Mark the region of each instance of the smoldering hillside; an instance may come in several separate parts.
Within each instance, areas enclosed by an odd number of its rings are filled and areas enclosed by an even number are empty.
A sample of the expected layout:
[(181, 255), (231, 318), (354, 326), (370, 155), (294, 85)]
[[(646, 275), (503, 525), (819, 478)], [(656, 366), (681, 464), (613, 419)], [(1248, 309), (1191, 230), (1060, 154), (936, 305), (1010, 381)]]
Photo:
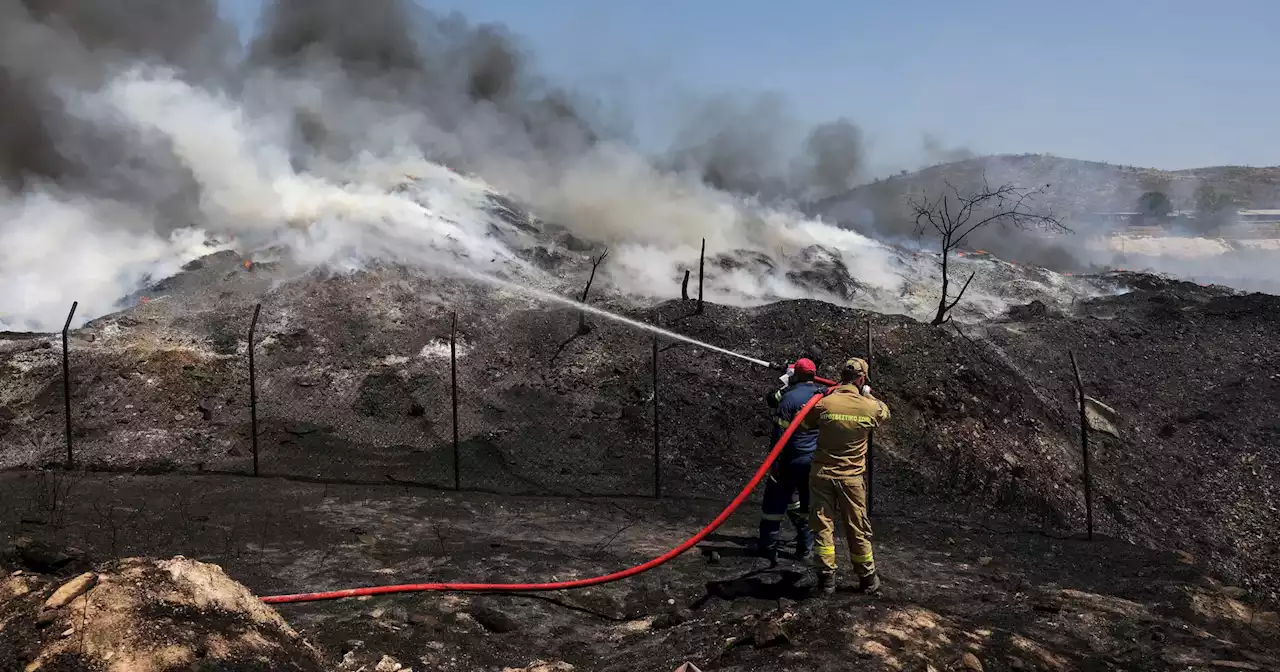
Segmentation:
[[(233, 248), (243, 255), (286, 255), (304, 267), (344, 271), (391, 261), (446, 272), (454, 268), (539, 276), (509, 241), (490, 237), (494, 199), (515, 199), (538, 219), (613, 252), (604, 276), (609, 287), (642, 298), (670, 298), (702, 242), (737, 268), (718, 283), (716, 301), (743, 304), (805, 296), (849, 303), (848, 291), (818, 293), (792, 279), (820, 260), (846, 276), (845, 286), (872, 287), (887, 297), (914, 294), (916, 281), (937, 272), (930, 263), (872, 239), (898, 240), (898, 197), (854, 198), (871, 212), (870, 226), (854, 217), (842, 230), (800, 214), (807, 204), (825, 202), (868, 180), (865, 136), (855, 122), (844, 118), (810, 127), (797, 121), (784, 99), (748, 91), (714, 95), (696, 105), (666, 151), (650, 157), (628, 143), (626, 120), (612, 117), (590, 91), (572, 91), (541, 75), (528, 48), (502, 25), (470, 23), (464, 16), (436, 14), (406, 0), (371, 0), (355, 12), (338, 0), (280, 0), (266, 5), (258, 33), (242, 43), (211, 1), (176, 6), (145, 0), (4, 0), (0, 92), (13, 120), (0, 137), (0, 173), (9, 190), (0, 197), (0, 279), (6, 287), (0, 318), (10, 328), (45, 329), (60, 322), (69, 301), (80, 300), (82, 320), (121, 308), (121, 299), (208, 253)], [(986, 241), (991, 251), (1061, 269), (1071, 266), (1076, 242), (1003, 234)], [(909, 313), (910, 307), (862, 295), (860, 306)], [(930, 157), (959, 152), (926, 138), (924, 150)], [(428, 187), (408, 195), (399, 185), (425, 176)], [(767, 277), (744, 260), (767, 260)], [(537, 281), (551, 287), (565, 278), (544, 274)]]
[[(667, 156), (652, 159), (633, 150), (587, 95), (562, 89), (539, 75), (519, 41), (500, 26), (471, 24), (458, 15), (438, 16), (401, 0), (381, 0), (352, 15), (341, 2), (278, 2), (267, 6), (260, 31), (243, 51), (210, 3), (184, 13), (150, 10), (144, 3), (6, 4), (5, 91), (27, 126), (5, 137), (3, 166), (10, 190), (2, 201), (4, 324), (16, 329), (47, 329), (59, 323), (70, 300), (80, 301), (79, 321), (122, 308), (121, 300), (205, 254), (234, 247), (241, 255), (286, 255), (304, 267), (342, 271), (396, 262), (433, 270), (506, 271), (551, 286), (561, 281), (520, 259), (518, 241), (492, 236), (494, 203), (512, 197), (529, 205), (538, 218), (614, 252), (606, 276), (619, 291), (669, 298), (703, 238), (712, 252), (740, 259), (771, 255), (769, 278), (751, 269), (731, 273), (718, 283), (718, 300), (737, 303), (816, 295), (789, 275), (810, 270), (813, 245), (839, 269), (858, 268), (858, 282), (897, 294), (903, 287), (894, 252), (866, 238), (804, 219), (789, 204), (799, 192), (847, 188), (858, 176), (863, 157), (857, 127), (845, 120), (806, 131), (793, 125), (746, 127), (735, 102), (696, 113)], [(754, 144), (795, 148), (781, 164), (765, 166), (774, 155), (748, 151)], [(132, 14), (147, 14), (146, 26), (130, 24)], [(784, 144), (793, 130), (799, 145)]]

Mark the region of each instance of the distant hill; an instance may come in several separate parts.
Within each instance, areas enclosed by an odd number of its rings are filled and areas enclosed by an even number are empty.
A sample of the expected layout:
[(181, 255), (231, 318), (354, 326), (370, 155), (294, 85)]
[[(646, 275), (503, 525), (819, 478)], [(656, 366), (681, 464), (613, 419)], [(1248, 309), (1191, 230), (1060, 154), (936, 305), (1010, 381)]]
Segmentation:
[(985, 156), (939, 165), (880, 179), (814, 205), (813, 212), (829, 220), (848, 222), (874, 214), (877, 228), (888, 231), (899, 228), (886, 221), (907, 215), (906, 197), (911, 194), (937, 194), (949, 182), (962, 190), (972, 189), (980, 185), (984, 175), (993, 186), (1009, 183), (1028, 188), (1048, 184), (1045, 194), (1036, 201), (1037, 207), (1050, 209), (1060, 217), (1069, 218), (1091, 212), (1133, 210), (1139, 197), (1147, 191), (1161, 191), (1170, 198), (1175, 209), (1194, 209), (1196, 189), (1206, 184), (1235, 201), (1238, 208), (1280, 208), (1280, 166), (1266, 167), (1219, 166), (1175, 171), (1168, 171), (1035, 154)]

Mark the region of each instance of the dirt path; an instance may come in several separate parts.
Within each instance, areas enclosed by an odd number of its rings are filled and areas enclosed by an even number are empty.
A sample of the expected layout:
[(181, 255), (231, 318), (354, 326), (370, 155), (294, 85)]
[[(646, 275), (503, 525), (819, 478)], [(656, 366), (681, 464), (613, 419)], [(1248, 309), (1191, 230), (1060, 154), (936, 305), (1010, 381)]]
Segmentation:
[[(705, 670), (845, 670), (854, 660), (865, 669), (944, 669), (969, 652), (988, 669), (1192, 669), (1222, 659), (1271, 670), (1280, 628), (1274, 613), (1256, 612), (1233, 590), (1202, 576), (1187, 560), (1103, 539), (1089, 542), (895, 517), (878, 519), (877, 554), (887, 585), (879, 599), (844, 593), (826, 603), (806, 596), (804, 567), (785, 559), (776, 569), (743, 553), (756, 521), (752, 504), (696, 552), (632, 580), (584, 590), (535, 596), (418, 594), (284, 606), (282, 614), (336, 660), (356, 666), (390, 655), (416, 670), (520, 669), (539, 659), (571, 663), (579, 670), (663, 670), (689, 659)], [(373, 486), (340, 486), (218, 476), (62, 476), (9, 472), (0, 476), (0, 528), (5, 548), (22, 536), (53, 549), (78, 548), (62, 571), (110, 556), (179, 554), (217, 564), (259, 594), (432, 580), (502, 581), (576, 578), (616, 570), (652, 557), (679, 542), (713, 516), (718, 507), (708, 502), (504, 497)]]

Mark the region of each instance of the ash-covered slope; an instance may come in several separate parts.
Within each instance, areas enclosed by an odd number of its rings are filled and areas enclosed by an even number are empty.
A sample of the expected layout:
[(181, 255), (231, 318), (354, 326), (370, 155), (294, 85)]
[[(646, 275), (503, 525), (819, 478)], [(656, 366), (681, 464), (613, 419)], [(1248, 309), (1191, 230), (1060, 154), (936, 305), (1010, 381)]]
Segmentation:
[[(248, 464), (246, 340), (254, 298), (264, 303), (257, 331), (257, 378), (265, 471), (303, 476), (452, 483), (448, 339), (452, 312), (458, 312), (463, 478), (467, 485), (513, 492), (644, 494), (652, 487), (650, 335), (594, 316), (591, 333), (579, 336), (577, 312), (533, 302), (517, 291), (429, 276), (406, 268), (292, 278), (284, 267), (261, 262), (246, 270), (236, 256), (223, 252), (155, 288), (144, 304), (95, 321), (72, 335), (77, 463), (108, 468), (244, 469)], [(901, 410), (897, 441), (902, 441), (904, 475), (925, 486), (953, 484), (950, 423), (978, 423), (993, 434), (982, 452), (1013, 444), (1051, 451), (1056, 439), (1034, 439), (1057, 412), (1009, 389), (1022, 384), (1012, 375), (935, 375), (932, 368), (983, 370), (991, 364), (973, 359), (964, 340), (906, 318), (877, 316), (816, 301), (783, 302), (745, 309), (708, 304), (704, 315), (693, 316), (693, 302), (674, 301), (643, 310), (611, 305), (634, 318), (769, 361), (784, 361), (809, 342), (823, 342), (835, 358), (862, 351), (867, 316), (876, 321), (878, 384)], [(775, 382), (776, 373), (701, 348), (662, 339), (659, 400), (662, 406), (664, 473), (667, 493), (720, 497), (741, 485), (766, 447), (768, 423), (758, 397)], [(45, 464), (61, 457), (59, 357), (50, 337), (34, 336), (5, 342), (7, 385), (4, 466)], [(1008, 466), (997, 459), (991, 469), (957, 471), (990, 491), (990, 499), (1061, 517), (1070, 497), (1046, 508), (1039, 496), (1057, 476), (1038, 473), (1042, 486), (1021, 488), (1005, 482)], [(962, 408), (945, 400), (972, 398), (990, 401)], [(930, 417), (940, 412), (949, 419), (941, 425)]]
[(1280, 490), (1275, 477), (1280, 473), (1280, 344), (1275, 336), (1280, 325), (1280, 298), (1268, 295), (1231, 296), (1190, 283), (1131, 277), (1139, 289), (1129, 294), (1081, 303), (1079, 318), (1042, 313), (982, 329), (998, 352), (1030, 380), (1039, 381), (1045, 395), (1065, 407), (1071, 404), (1066, 349), (1076, 350), (1088, 392), (1114, 407), (1123, 417), (1120, 440), (1106, 439), (1093, 450), (1097, 503), (1104, 533), (1148, 544), (1180, 549), (1224, 569), (1275, 599), (1280, 588), (1280, 550), (1274, 530), (1280, 521)]
[[(401, 266), (337, 275), (298, 273), (281, 262), (245, 265), (230, 252), (212, 256), (152, 290), (146, 302), (73, 331), (72, 356), (76, 458), (80, 466), (118, 470), (249, 470), (246, 348), (252, 304), (263, 301), (257, 336), (261, 463), (264, 473), (326, 479), (453, 485), (447, 338), (454, 310), (459, 317), (460, 475), (464, 486), (508, 493), (649, 494), (653, 483), (651, 339), (642, 331), (593, 317), (591, 333), (579, 334), (577, 311), (538, 304), (516, 289), (446, 279)], [(1274, 466), (1273, 378), (1267, 378), (1269, 299), (1183, 283), (1148, 300), (1140, 294), (1085, 303), (1086, 317), (1061, 317), (1049, 306), (1014, 311), (1021, 322), (961, 331), (814, 301), (787, 301), (747, 308), (708, 304), (704, 315), (693, 315), (693, 303), (674, 301), (643, 309), (612, 299), (603, 304), (638, 319), (769, 361), (786, 361), (808, 343), (821, 343), (832, 360), (864, 353), (866, 317), (873, 318), (873, 385), (895, 410), (895, 423), (878, 438), (877, 501), (881, 511), (996, 517), (1018, 526), (1078, 532), (1083, 519), (1077, 430), (1064, 344), (1080, 349), (1092, 390), (1127, 417), (1123, 443), (1099, 451), (1099, 529), (1161, 548), (1185, 549), (1263, 590), (1274, 590), (1274, 579), (1265, 568), (1276, 553), (1257, 532), (1275, 525), (1274, 496), (1266, 487), (1233, 491)], [(769, 423), (759, 399), (777, 374), (720, 354), (662, 339), (660, 356), (661, 466), (665, 494), (723, 498), (744, 483), (766, 448)], [(57, 463), (62, 459), (58, 348), (49, 336), (11, 336), (0, 349), (6, 371), (0, 457), (9, 468)], [(1211, 366), (1223, 395), (1204, 411), (1178, 376)], [(1215, 334), (1210, 360), (1194, 354), (1194, 333)], [(1138, 275), (1108, 279), (1117, 286), (1163, 282)], [(1094, 314), (1111, 306), (1128, 307), (1107, 321)], [(1236, 547), (1246, 529), (1257, 541)], [(1211, 440), (1231, 424), (1230, 440)], [(1217, 472), (1205, 472), (1210, 449)]]

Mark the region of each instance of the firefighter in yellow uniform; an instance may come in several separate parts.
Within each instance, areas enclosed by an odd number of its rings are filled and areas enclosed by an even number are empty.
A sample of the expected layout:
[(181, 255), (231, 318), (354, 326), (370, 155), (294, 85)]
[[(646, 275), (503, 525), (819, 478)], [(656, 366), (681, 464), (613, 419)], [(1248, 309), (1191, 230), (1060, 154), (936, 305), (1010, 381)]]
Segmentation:
[(815, 537), (814, 559), (819, 571), (819, 591), (825, 595), (834, 594), (837, 564), (834, 540), (837, 524), (844, 533), (853, 567), (859, 578), (859, 587), (863, 592), (876, 593), (880, 585), (874, 562), (871, 543), (872, 533), (866, 507), (864, 476), (870, 431), (889, 419), (890, 411), (886, 404), (872, 397), (866, 384), (868, 365), (866, 360), (855, 358), (847, 361), (842, 368), (839, 385), (832, 390), (807, 413), (801, 424), (801, 431), (818, 428), (817, 446), (810, 473), (811, 506), (810, 526)]

